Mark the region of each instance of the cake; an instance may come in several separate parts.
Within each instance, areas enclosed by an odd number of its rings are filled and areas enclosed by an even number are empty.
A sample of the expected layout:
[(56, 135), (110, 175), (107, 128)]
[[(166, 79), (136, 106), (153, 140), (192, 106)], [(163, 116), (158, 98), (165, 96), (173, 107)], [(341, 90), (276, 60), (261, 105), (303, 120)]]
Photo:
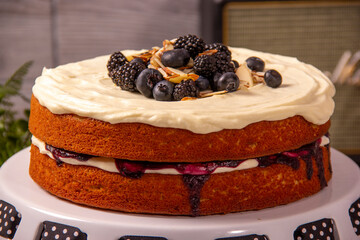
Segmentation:
[(163, 42), (163, 47), (155, 47), (149, 50), (127, 50), (78, 62), (62, 65), (52, 69), (45, 69), (35, 82), (30, 110), (29, 129), (33, 135), (32, 140), (29, 173), (33, 180), (45, 190), (56, 196), (82, 205), (131, 213), (198, 216), (264, 209), (290, 203), (315, 194), (328, 185), (332, 174), (329, 146), (330, 117), (334, 109), (334, 87), (321, 71), (294, 58), (240, 48), (227, 47), (222, 44), (205, 44), (203, 40), (192, 34)]

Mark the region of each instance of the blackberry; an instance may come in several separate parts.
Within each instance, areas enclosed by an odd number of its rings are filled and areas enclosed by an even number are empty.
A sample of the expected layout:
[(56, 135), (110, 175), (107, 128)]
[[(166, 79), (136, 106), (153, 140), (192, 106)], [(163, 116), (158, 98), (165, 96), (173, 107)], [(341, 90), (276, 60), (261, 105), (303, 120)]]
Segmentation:
[(229, 56), (230, 60), (231, 58), (231, 53), (226, 45), (225, 45), (221, 43), (212, 43), (214, 44), (209, 44), (205, 45), (205, 52), (206, 50), (210, 50), (214, 49), (219, 51), (217, 52), (222, 52)]
[(230, 72), (235, 72), (235, 67), (233, 63), (231, 61), (231, 57), (224, 52), (218, 52), (213, 55), (215, 57), (216, 61), (216, 71), (221, 73)]
[(107, 64), (108, 73), (109, 77), (111, 77), (112, 79), (113, 72), (117, 70), (123, 65), (128, 62), (128, 61), (124, 55), (120, 52), (114, 52), (110, 57)]
[(123, 65), (117, 70), (113, 70), (113, 82), (123, 90), (131, 91), (132, 92), (137, 91), (135, 83), (136, 78), (137, 78), (141, 71), (145, 69), (146, 68), (143, 64), (136, 62), (131, 62)]
[(179, 101), (185, 97), (198, 97), (199, 93), (199, 90), (197, 86), (196, 85), (195, 81), (191, 80), (192, 79), (188, 79), (186, 80), (182, 80), (180, 83), (175, 85), (173, 93), (173, 98), (175, 101)]
[(174, 47), (175, 49), (182, 48), (186, 49), (189, 53), (192, 58), (194, 59), (199, 53), (203, 52), (205, 47), (205, 43), (203, 39), (200, 38), (195, 35), (187, 34), (189, 35), (179, 37), (176, 41), (174, 45)]
[(193, 68), (196, 74), (203, 76), (210, 79), (217, 70), (216, 63), (216, 58), (210, 55), (202, 55), (197, 57), (196, 57), (194, 61), (194, 65)]

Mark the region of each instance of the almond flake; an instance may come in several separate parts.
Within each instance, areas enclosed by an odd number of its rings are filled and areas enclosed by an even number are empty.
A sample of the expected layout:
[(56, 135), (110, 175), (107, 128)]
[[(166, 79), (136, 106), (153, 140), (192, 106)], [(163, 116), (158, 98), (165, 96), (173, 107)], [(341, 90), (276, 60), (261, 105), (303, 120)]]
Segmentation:
[(176, 74), (180, 75), (184, 75), (185, 73), (182, 71), (175, 68), (170, 67), (166, 67), (167, 69), (168, 70)]
[(174, 83), (179, 83), (183, 80), (187, 79), (191, 79), (191, 80), (195, 81), (199, 76), (195, 74), (187, 74), (179, 75), (175, 74), (177, 75), (167, 76), (169, 77), (163, 77), (167, 80)]
[(181, 99), (181, 101), (194, 100), (198, 99), (195, 97), (185, 97)]
[(198, 56), (205, 55), (212, 55), (216, 53), (217, 52), (219, 51), (215, 49), (210, 49), (212, 50), (208, 50), (198, 54)]
[(161, 52), (169, 51), (167, 50), (172, 50), (174, 49), (173, 44), (172, 42), (168, 40), (164, 40), (163, 43), (163, 51)]
[(156, 69), (162, 74), (164, 78), (169, 76), (168, 75), (162, 68), (161, 68)]
[(164, 69), (165, 68), (167, 68), (160, 62), (162, 61), (158, 58), (154, 58), (154, 60), (160, 67)]
[(237, 75), (240, 81), (240, 83), (243, 82), (245, 82), (244, 86), (249, 85), (247, 86), (252, 87), (254, 84), (252, 75), (251, 71), (247, 66), (246, 62), (244, 62), (236, 71), (236, 75)]
[(200, 92), (200, 96), (201, 98), (210, 97), (215, 95), (219, 95), (224, 94), (229, 92), (225, 90), (221, 91), (209, 92)]

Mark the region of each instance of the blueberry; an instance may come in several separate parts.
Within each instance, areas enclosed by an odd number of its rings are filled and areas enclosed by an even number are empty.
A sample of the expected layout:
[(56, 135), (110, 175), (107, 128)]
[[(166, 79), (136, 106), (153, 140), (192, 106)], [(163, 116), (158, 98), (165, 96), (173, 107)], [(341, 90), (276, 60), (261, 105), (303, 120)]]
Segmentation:
[(227, 72), (223, 74), (217, 79), (215, 84), (216, 84), (217, 91), (220, 91), (225, 90), (229, 92), (232, 92), (237, 90), (240, 84), (240, 81), (238, 77), (235, 73), (231, 72)]
[(264, 71), (265, 64), (263, 60), (257, 57), (249, 57), (246, 61), (248, 68), (252, 70), (257, 72), (261, 72)]
[(163, 81), (158, 82), (153, 89), (153, 96), (156, 100), (161, 101), (171, 101), (172, 99), (172, 95), (174, 87), (174, 84), (166, 80), (161, 80)]
[(182, 48), (180, 49), (175, 49), (173, 50), (165, 51), (161, 57), (161, 62), (167, 67), (171, 67), (176, 68), (180, 67), (185, 66), (187, 65), (190, 59), (190, 56), (187, 50), (186, 50)]
[(222, 75), (222, 73), (218, 72), (216, 72), (213, 77), (213, 78), (210, 82), (210, 86), (213, 91), (217, 91), (217, 83), (220, 78)]
[(237, 69), (241, 66), (240, 65), (236, 60), (232, 60), (233, 66), (234, 64), (235, 69)]
[(202, 91), (208, 89), (210, 84), (208, 79), (202, 76), (199, 76), (199, 77), (195, 82), (197, 86), (199, 89), (199, 91)]
[(282, 77), (280, 73), (277, 71), (272, 69), (267, 71), (266, 71), (264, 75), (264, 79), (267, 86), (274, 88), (276, 88), (280, 86), (282, 82)]
[(159, 81), (163, 80), (162, 74), (157, 70), (155, 69), (146, 69), (142, 71), (136, 79), (135, 82), (137, 90), (145, 96), (149, 98), (153, 97), (152, 96), (152, 91), (154, 87)]

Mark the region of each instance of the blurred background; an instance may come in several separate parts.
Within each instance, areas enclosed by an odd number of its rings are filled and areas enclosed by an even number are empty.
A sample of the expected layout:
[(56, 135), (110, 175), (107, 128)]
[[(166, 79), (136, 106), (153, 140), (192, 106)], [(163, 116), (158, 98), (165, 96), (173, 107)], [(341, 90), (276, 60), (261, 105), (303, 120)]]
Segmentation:
[[(50, 68), (66, 63), (111, 53), (123, 49), (142, 49), (160, 45), (164, 39), (170, 39), (190, 33), (200, 36), (207, 42), (222, 42), (231, 46), (248, 48), (297, 57), (301, 60), (312, 64), (327, 74), (336, 83), (337, 93), (335, 97), (336, 107), (331, 130), (332, 146), (351, 156), (355, 160), (360, 161), (360, 73), (359, 69), (360, 49), (360, 0), (338, 1), (306, 1), (271, 1), (267, 0), (247, 1), (215, 0), (183, 0), (179, 1), (163, 0), (128, 0), (0, 0), (0, 84), (4, 85), (17, 68), (27, 61), (34, 61), (24, 78), (20, 93), (29, 98), (31, 94), (31, 87), (44, 66)], [(20, 97), (13, 97), (13, 109), (21, 114), (22, 110), (29, 107), (29, 103)]]

